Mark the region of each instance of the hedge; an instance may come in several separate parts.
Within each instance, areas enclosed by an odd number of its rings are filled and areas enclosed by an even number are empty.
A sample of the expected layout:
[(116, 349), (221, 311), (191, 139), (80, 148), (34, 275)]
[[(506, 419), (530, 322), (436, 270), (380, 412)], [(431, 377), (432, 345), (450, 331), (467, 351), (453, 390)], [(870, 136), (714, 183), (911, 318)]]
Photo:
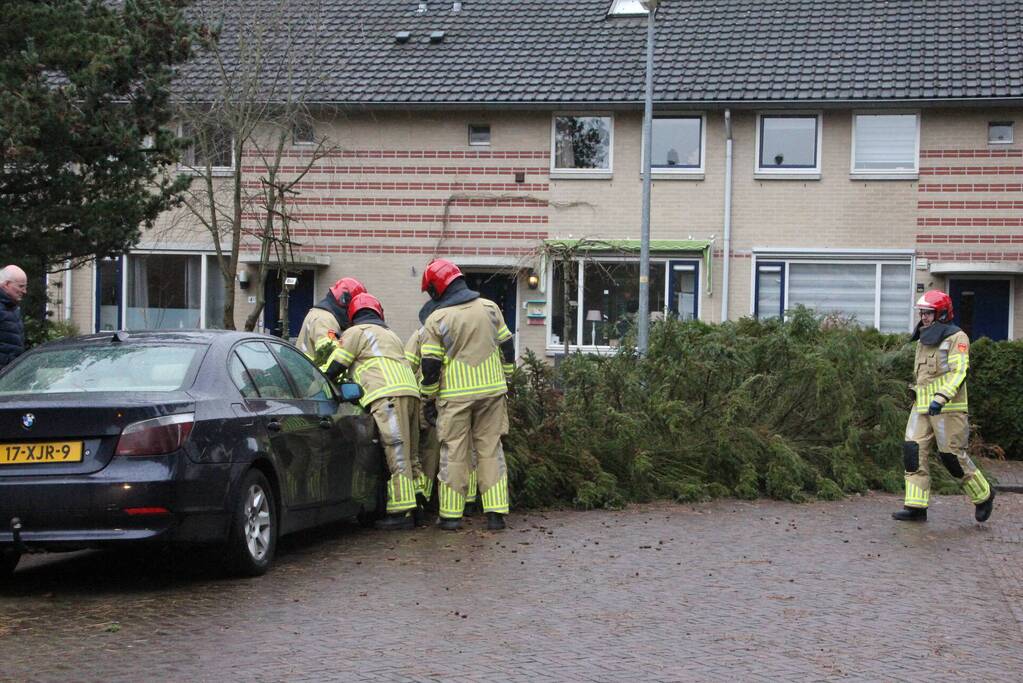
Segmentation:
[[(612, 355), (570, 354), (555, 367), (529, 353), (524, 360), (523, 372), (517, 373), (510, 405), (511, 429), (506, 443), (510, 482), (516, 504), (526, 507), (571, 505), (583, 508), (610, 507), (662, 498), (691, 501), (727, 496), (751, 499), (762, 496), (794, 501), (840, 498), (846, 494), (874, 489), (902, 491), (901, 445), (911, 396), (913, 346), (906, 335), (885, 335), (831, 319), (823, 322), (804, 309), (794, 311), (786, 322), (743, 320), (718, 325), (668, 320), (652, 326), (648, 353), (641, 358), (628, 344)], [(1023, 344), (980, 341), (973, 346), (969, 384), (973, 423), (981, 429), (974, 447), (1021, 457), (1023, 413)], [(939, 465), (931, 468), (937, 492), (951, 492), (957, 488)]]

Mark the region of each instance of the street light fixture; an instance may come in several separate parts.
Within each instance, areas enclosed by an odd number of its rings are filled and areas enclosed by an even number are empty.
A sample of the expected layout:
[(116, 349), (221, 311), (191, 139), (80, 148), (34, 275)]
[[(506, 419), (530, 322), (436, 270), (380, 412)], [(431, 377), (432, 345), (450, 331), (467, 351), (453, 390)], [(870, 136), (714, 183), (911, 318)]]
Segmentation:
[(646, 355), (648, 345), (650, 316), (649, 311), (649, 291), (650, 269), (649, 263), (650, 239), (651, 169), (652, 139), (652, 104), (655, 31), (655, 16), (659, 0), (640, 0), (648, 14), (647, 33), (645, 95), (643, 126), (643, 158), (642, 217), (641, 226), (638, 328), (637, 339), (637, 350), (640, 355)]

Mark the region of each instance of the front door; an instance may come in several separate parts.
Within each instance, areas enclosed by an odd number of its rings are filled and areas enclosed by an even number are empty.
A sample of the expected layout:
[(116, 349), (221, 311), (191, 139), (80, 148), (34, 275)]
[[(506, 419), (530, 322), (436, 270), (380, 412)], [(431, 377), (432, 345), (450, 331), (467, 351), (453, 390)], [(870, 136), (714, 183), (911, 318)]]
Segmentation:
[(954, 278), (950, 280), (949, 291), (953, 303), (955, 324), (962, 328), (972, 340), (987, 337), (995, 341), (1007, 340), (1009, 331), (1010, 291), (1010, 281), (1002, 279), (958, 279)]
[(669, 264), (669, 289), (667, 302), (669, 313), (681, 320), (698, 319), (699, 268), (699, 261), (691, 260), (671, 260)]
[(483, 298), (489, 299), (497, 304), (501, 310), (507, 327), (514, 333), (516, 326), (516, 279), (513, 275), (497, 272), (466, 272), (464, 276), (469, 288), (479, 292)]
[[(288, 339), (297, 337), (304, 319), (314, 302), (314, 271), (310, 270), (290, 271), (287, 276), (297, 277), (297, 283), (290, 293), (288, 301)], [(268, 273), (265, 288), (264, 327), (268, 332), (276, 336), (283, 336), (283, 329), (280, 323), (280, 303), (281, 275), (279, 270), (273, 270)]]

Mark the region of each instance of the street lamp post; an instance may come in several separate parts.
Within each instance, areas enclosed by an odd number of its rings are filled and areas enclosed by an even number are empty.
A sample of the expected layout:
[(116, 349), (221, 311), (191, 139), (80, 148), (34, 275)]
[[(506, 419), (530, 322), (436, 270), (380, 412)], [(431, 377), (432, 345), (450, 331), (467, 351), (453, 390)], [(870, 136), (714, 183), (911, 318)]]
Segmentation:
[(637, 350), (640, 355), (645, 355), (648, 349), (649, 327), (649, 290), (650, 270), (649, 261), (650, 253), (651, 158), (652, 152), (652, 115), (654, 50), (655, 36), (655, 15), (659, 0), (640, 0), (648, 12), (647, 33), (645, 95), (643, 126), (643, 172), (640, 262)]

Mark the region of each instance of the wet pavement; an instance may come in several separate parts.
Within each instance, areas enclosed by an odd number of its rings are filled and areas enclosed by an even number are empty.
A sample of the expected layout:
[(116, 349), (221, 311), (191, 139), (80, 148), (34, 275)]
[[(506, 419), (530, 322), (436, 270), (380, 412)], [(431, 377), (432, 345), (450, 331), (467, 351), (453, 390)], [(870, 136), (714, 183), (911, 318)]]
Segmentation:
[(887, 516), (901, 505), (895, 496), (872, 494), (839, 502), (795, 505), (769, 501), (720, 501), (697, 505), (651, 504), (615, 511), (566, 511), (511, 515), (506, 532), (487, 533), (480, 519), (456, 534), (434, 529), (385, 533), (343, 525), (283, 540), (275, 569), (260, 579), (218, 579), (215, 559), (192, 553), (89, 552), (28, 558), (0, 593), (0, 681), (396, 681), (417, 680), (532, 681), (989, 680), (1017, 678), (1023, 669), (1023, 496), (1003, 492), (989, 524), (975, 524), (970, 503), (961, 497), (935, 497), (927, 524), (897, 524)]

